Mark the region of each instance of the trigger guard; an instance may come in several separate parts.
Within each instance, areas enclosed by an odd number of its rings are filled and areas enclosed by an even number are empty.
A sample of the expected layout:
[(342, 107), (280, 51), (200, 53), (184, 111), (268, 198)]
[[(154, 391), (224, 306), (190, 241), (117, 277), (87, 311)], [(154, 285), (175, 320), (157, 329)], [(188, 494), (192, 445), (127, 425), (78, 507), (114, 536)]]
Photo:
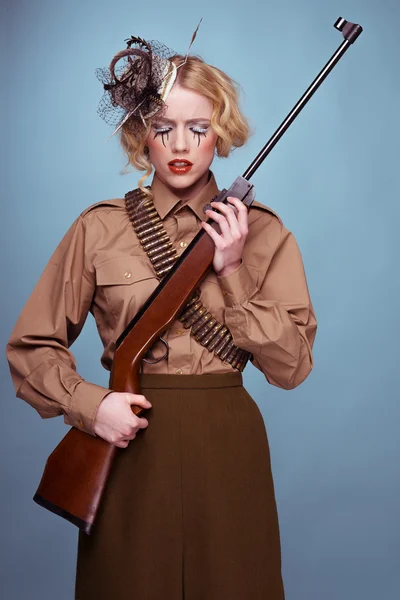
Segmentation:
[(147, 363), (150, 364), (155, 364), (167, 358), (169, 353), (169, 347), (167, 342), (161, 337), (160, 337), (158, 341), (162, 342), (164, 344), (165, 348), (165, 352), (161, 357), (157, 358), (152, 354), (151, 347), (147, 352), (146, 356), (150, 357), (148, 358), (144, 357), (142, 360)]

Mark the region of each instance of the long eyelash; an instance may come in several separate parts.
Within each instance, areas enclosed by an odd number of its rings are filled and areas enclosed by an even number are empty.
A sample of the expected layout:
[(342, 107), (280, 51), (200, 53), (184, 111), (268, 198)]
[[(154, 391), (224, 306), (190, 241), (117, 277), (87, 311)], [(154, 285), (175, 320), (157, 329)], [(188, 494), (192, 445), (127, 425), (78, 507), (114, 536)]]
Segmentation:
[(167, 138), (167, 141), (169, 141), (169, 129), (166, 128), (164, 129), (157, 130), (155, 134), (153, 139), (157, 139), (155, 138), (159, 135), (161, 135), (162, 143), (165, 148), (166, 146), (164, 137), (166, 134)]
[(196, 134), (198, 137), (198, 142), (197, 147), (199, 147), (200, 143), (200, 136), (208, 137), (207, 136), (206, 134), (207, 130), (208, 129), (198, 128), (192, 128), (193, 135), (193, 139), (195, 139)]

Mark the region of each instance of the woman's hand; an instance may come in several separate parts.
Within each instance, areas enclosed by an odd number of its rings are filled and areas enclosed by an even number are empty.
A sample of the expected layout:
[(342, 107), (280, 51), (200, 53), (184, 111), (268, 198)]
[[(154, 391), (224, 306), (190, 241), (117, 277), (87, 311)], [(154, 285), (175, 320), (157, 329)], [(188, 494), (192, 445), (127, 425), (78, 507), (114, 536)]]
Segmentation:
[(99, 406), (94, 423), (94, 432), (98, 436), (117, 447), (124, 448), (128, 446), (130, 440), (134, 439), (139, 429), (145, 428), (149, 425), (147, 419), (137, 416), (132, 412), (131, 405), (137, 405), (147, 409), (151, 407), (150, 403), (144, 396), (130, 393), (126, 393), (110, 392), (102, 401)]
[(215, 272), (219, 275), (227, 275), (240, 266), (243, 249), (248, 232), (248, 214), (247, 207), (239, 199), (232, 197), (228, 197), (227, 200), (232, 206), (226, 205), (221, 202), (211, 202), (212, 210), (206, 210), (206, 215), (218, 223), (221, 233), (219, 234), (208, 224), (202, 221), (202, 226), (214, 241), (215, 245), (215, 252), (213, 262)]

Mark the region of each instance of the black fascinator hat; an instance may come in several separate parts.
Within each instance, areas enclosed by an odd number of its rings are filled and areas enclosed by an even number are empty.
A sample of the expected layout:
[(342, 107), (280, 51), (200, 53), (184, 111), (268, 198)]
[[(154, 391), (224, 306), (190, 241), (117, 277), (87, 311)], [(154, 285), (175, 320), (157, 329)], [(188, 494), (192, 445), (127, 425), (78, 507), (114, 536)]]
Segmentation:
[(125, 124), (134, 134), (147, 125), (147, 120), (162, 110), (166, 99), (176, 78), (178, 68), (168, 59), (177, 54), (159, 41), (148, 42), (138, 37), (133, 36), (126, 40), (127, 47), (115, 55), (110, 64), (109, 68), (96, 69), (96, 76), (103, 85), (104, 93), (98, 107), (98, 113), (107, 123), (115, 128), (113, 135)]

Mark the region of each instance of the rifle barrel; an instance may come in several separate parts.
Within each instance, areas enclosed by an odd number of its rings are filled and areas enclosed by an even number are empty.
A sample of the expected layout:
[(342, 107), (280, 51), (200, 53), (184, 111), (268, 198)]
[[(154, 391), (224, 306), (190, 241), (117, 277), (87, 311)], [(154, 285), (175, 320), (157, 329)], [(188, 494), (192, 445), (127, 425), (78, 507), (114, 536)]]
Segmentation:
[(249, 180), (283, 135), (331, 71), (362, 31), (362, 26), (350, 23), (340, 18), (334, 24), (335, 28), (343, 32), (345, 39), (320, 72), (287, 116), (268, 141), (244, 173), (242, 178)]

